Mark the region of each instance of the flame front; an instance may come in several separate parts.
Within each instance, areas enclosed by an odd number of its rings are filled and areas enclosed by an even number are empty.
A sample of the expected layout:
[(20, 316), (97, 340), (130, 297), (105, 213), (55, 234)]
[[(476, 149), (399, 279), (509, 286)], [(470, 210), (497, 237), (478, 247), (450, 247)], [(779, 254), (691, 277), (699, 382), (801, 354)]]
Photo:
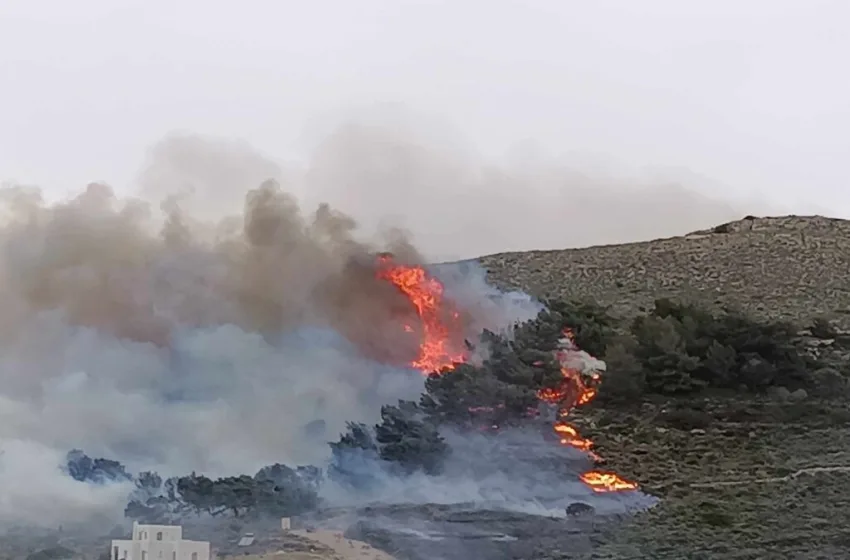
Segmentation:
[[(382, 255), (379, 259), (378, 277), (395, 285), (409, 300), (415, 309), (421, 325), (421, 337), (418, 356), (409, 365), (425, 374), (452, 370), (457, 363), (463, 363), (467, 357), (464, 351), (458, 351), (453, 335), (460, 331), (453, 322), (459, 321), (459, 315), (443, 297), (443, 286), (436, 278), (430, 277), (422, 267), (401, 265), (393, 262), (390, 256)], [(559, 420), (552, 426), (561, 444), (573, 447), (589, 454), (595, 461), (600, 459), (592, 450), (593, 444), (591, 440), (581, 437), (577, 429), (564, 420), (572, 409), (591, 402), (598, 392), (601, 375), (598, 370), (577, 367), (575, 356), (593, 358), (576, 347), (572, 332), (566, 329), (560, 342), (561, 348), (556, 355), (561, 365), (562, 380), (557, 387), (542, 389), (536, 394), (541, 401), (558, 406)], [(595, 492), (612, 492), (638, 489), (638, 485), (609, 472), (589, 471), (580, 475), (580, 479)], [(492, 411), (494, 407), (471, 407), (469, 412), (483, 412)], [(413, 325), (407, 324), (403, 326), (406, 332), (415, 332)], [(498, 426), (488, 426), (488, 429), (498, 429)]]
[(597, 471), (591, 471), (580, 475), (580, 479), (594, 491), (602, 493), (607, 492), (631, 490), (637, 489), (637, 484), (626, 480), (614, 473)]
[[(577, 429), (564, 420), (575, 407), (589, 403), (597, 394), (601, 376), (600, 372), (591, 368), (588, 373), (583, 369), (578, 369), (575, 357), (581, 358), (580, 353), (575, 344), (573, 333), (567, 329), (560, 341), (561, 348), (556, 355), (561, 365), (562, 380), (556, 388), (544, 388), (538, 392), (538, 398), (543, 401), (558, 406), (558, 415), (561, 420), (555, 422), (553, 429), (558, 436), (560, 443), (589, 453), (594, 460), (600, 459), (592, 450), (593, 444), (591, 440), (581, 437)], [(598, 471), (589, 471), (580, 475), (580, 479), (594, 491), (599, 493), (632, 490), (639, 488), (636, 483), (623, 479), (614, 473)], [(589, 358), (593, 358), (585, 354)]]
[[(452, 308), (443, 296), (443, 287), (439, 280), (428, 275), (422, 266), (407, 266), (395, 263), (386, 255), (379, 257), (378, 277), (394, 284), (409, 300), (415, 309), (421, 324), (421, 338), (418, 357), (411, 362), (410, 366), (426, 374), (454, 369), (456, 363), (464, 362), (466, 358), (465, 353), (454, 348), (453, 334), (459, 332), (451, 322), (458, 322), (460, 317), (458, 312)], [(415, 332), (413, 325), (407, 324), (403, 327), (406, 332)]]

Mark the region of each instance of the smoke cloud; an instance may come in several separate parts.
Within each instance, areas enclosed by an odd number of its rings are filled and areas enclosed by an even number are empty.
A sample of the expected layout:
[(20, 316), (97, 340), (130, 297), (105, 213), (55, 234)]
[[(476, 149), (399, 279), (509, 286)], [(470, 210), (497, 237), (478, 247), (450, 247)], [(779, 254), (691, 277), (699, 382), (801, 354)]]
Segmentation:
[(349, 116), (344, 124), (318, 136), (304, 173), (303, 192), (307, 200), (330, 202), (354, 214), (363, 225), (378, 230), (388, 223), (401, 224), (414, 235), (418, 249), (433, 260), (455, 260), (508, 251), (555, 249), (637, 241), (680, 235), (752, 214), (771, 213), (777, 209), (763, 201), (714, 199), (701, 193), (716, 191), (707, 180), (679, 169), (640, 173), (619, 170), (610, 162), (570, 156), (553, 157), (531, 142), (524, 143), (498, 162), (489, 161), (448, 129), (403, 109), (382, 108)]
[[(464, 146), (401, 124), (400, 119), (352, 121), (322, 138), (304, 165), (284, 165), (242, 143), (183, 134), (170, 135), (151, 149), (132, 197), (95, 182), (66, 200), (50, 201), (35, 187), (9, 186), (0, 189), (0, 485), (0, 522), (53, 526), (71, 520), (114, 519), (122, 510), (128, 491), (123, 485), (90, 486), (71, 480), (58, 469), (66, 452), (73, 448), (122, 461), (133, 473), (152, 468), (167, 477), (197, 471), (213, 476), (249, 472), (269, 463), (322, 463), (346, 421), (375, 423), (382, 404), (417, 398), (423, 388), (422, 375), (405, 367), (417, 350), (416, 338), (402, 328), (413, 318), (410, 303), (393, 285), (375, 276), (375, 254), (389, 250), (399, 262), (414, 264), (514, 249), (572, 246), (680, 233), (736, 217), (732, 207), (675, 186), (640, 188), (583, 174), (562, 165), (530, 161), (487, 165)], [(431, 267), (464, 315), (465, 337), (534, 317), (540, 306), (524, 294), (503, 294), (486, 284), (483, 271), (471, 261)], [(487, 500), (480, 485), (466, 485), (459, 473), (449, 473), (452, 480), (439, 482), (447, 494)], [(516, 505), (531, 496), (517, 490)], [(386, 495), (403, 490), (387, 483)]]
[[(220, 206), (189, 213), (183, 199), (199, 194), (193, 184), (167, 184), (167, 174), (153, 165), (139, 197), (119, 197), (106, 185), (92, 184), (72, 199), (48, 203), (35, 188), (10, 187), (0, 190), (0, 307), (0, 486), (5, 489), (0, 500), (0, 523), (56, 524), (119, 514), (128, 493), (120, 484), (95, 487), (74, 482), (58, 469), (66, 452), (73, 448), (122, 461), (132, 471), (154, 469), (167, 476), (199, 471), (213, 476), (256, 471), (260, 466), (276, 462), (299, 464), (320, 462), (330, 453), (326, 442), (336, 438), (348, 421), (375, 422), (382, 404), (418, 397), (423, 387), (422, 375), (403, 366), (416, 356), (419, 338), (404, 331), (404, 324), (415, 324), (413, 306), (393, 285), (376, 277), (376, 252), (391, 251), (399, 263), (419, 264), (422, 259), (402, 235), (391, 231), (379, 245), (359, 241), (354, 220), (324, 204), (305, 216), (295, 198), (270, 179), (242, 194), (241, 211), (213, 218), (233, 206)], [(537, 310), (528, 298), (498, 300), (499, 293), (480, 291), (484, 271), (469, 268), (453, 280), (457, 303), (480, 314), (468, 325), (498, 327), (493, 321), (525, 319)], [(241, 174), (253, 164), (251, 154), (226, 151), (232, 156), (218, 162), (235, 170), (226, 178), (241, 187)], [(192, 160), (168, 143), (154, 150), (155, 163)], [(154, 191), (160, 176), (167, 190)], [(145, 200), (161, 196), (159, 205)], [(205, 151), (216, 155), (214, 142)]]
[(241, 207), (243, 191), (270, 177), (280, 181), (308, 208), (327, 202), (357, 218), (360, 234), (372, 240), (404, 233), (427, 260), (435, 262), (466, 259), (504, 251), (563, 248), (638, 241), (684, 234), (753, 214), (772, 214), (786, 211), (762, 199), (716, 199), (703, 193), (720, 191), (709, 180), (682, 170), (631, 172), (606, 161), (591, 161), (574, 156), (554, 157), (528, 142), (497, 162), (488, 160), (448, 127), (436, 124), (405, 108), (382, 107), (372, 110), (359, 110), (305, 135), (306, 158), (281, 162), (240, 142), (205, 138), (184, 134), (172, 134), (153, 148), (140, 180), (144, 192), (158, 198), (180, 192), (181, 205), (194, 216), (219, 217)]

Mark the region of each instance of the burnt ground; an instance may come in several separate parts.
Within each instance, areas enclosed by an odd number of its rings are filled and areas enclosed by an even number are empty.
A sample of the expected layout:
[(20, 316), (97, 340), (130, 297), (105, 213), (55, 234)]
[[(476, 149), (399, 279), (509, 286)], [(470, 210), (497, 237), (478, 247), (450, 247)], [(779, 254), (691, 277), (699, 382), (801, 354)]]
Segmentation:
[(429, 505), (425, 506), (387, 506), (361, 511), (361, 519), (347, 531), (347, 536), (365, 541), (392, 554), (400, 560), (465, 560), (475, 558), (491, 560), (533, 560), (579, 558), (588, 554), (600, 543), (603, 528), (617, 521), (616, 517), (599, 517), (553, 518), (505, 511), (481, 509), (459, 505)]
[(617, 560), (634, 559), (762, 559), (766, 558), (819, 559), (850, 558), (850, 428), (850, 404), (812, 398), (793, 403), (783, 398), (741, 398), (737, 395), (716, 395), (689, 401), (660, 401), (645, 403), (630, 410), (592, 407), (572, 417), (575, 424), (596, 442), (598, 451), (606, 460), (605, 467), (640, 482), (644, 491), (663, 498), (654, 508), (634, 516), (614, 515), (564, 520), (495, 511), (466, 510), (458, 506), (387, 507), (365, 512), (364, 518), (352, 531), (352, 536), (395, 554), (401, 559), (465, 558), (538, 560), (569, 558)]

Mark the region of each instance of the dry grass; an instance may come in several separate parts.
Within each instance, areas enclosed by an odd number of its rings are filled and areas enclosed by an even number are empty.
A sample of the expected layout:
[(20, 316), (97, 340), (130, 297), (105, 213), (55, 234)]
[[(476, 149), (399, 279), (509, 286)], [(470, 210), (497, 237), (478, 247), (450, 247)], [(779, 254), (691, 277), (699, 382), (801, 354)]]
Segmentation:
[(302, 530), (295, 530), (287, 533), (300, 540), (315, 543), (315, 551), (271, 551), (260, 554), (238, 555), (223, 558), (231, 558), (241, 560), (393, 560), (393, 557), (363, 542), (345, 538), (341, 532), (325, 530), (306, 531)]
[[(850, 542), (843, 528), (849, 522), (850, 478), (846, 468), (818, 469), (850, 466), (850, 411), (844, 402), (808, 400), (794, 405), (739, 395), (693, 405), (709, 411), (713, 418), (707, 429), (672, 428), (662, 421), (661, 411), (673, 402), (644, 403), (641, 412), (598, 408), (586, 411), (582, 433), (594, 439), (611, 468), (642, 483), (644, 488), (664, 499), (659, 507), (613, 532), (594, 552), (594, 558), (741, 558), (850, 558)], [(626, 319), (651, 305), (656, 298), (666, 297), (713, 307), (729, 306), (762, 318), (780, 318), (806, 324), (817, 317), (834, 319), (845, 328), (850, 327), (850, 221), (813, 217), (749, 218), (709, 230), (669, 239), (571, 250), (496, 254), (480, 259), (493, 283), (503, 288), (518, 288), (539, 296), (589, 300), (608, 306), (614, 314)], [(791, 476), (800, 469), (810, 469), (811, 476)], [(743, 481), (738, 484), (714, 484), (718, 481)]]
[(639, 243), (554, 251), (537, 251), (490, 255), (480, 259), (492, 282), (503, 288), (518, 288), (540, 297), (562, 297), (593, 301), (610, 306), (617, 315), (628, 316), (652, 304), (655, 298), (668, 297), (715, 306), (732, 306), (762, 317), (777, 317), (804, 321), (816, 316), (834, 317), (850, 327), (850, 221), (815, 217), (754, 218), (728, 224), (721, 233), (702, 231), (679, 237)]

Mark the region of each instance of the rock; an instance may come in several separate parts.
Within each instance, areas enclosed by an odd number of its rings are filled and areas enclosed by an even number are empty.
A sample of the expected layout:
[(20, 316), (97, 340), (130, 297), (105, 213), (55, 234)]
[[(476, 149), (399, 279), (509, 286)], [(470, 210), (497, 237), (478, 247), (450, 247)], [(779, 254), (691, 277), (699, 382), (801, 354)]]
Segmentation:
[(812, 373), (812, 378), (814, 386), (814, 391), (816, 396), (833, 397), (846, 394), (848, 387), (847, 380), (841, 372), (831, 367), (825, 367), (819, 369)]
[(794, 402), (799, 402), (806, 399), (809, 396), (806, 390), (801, 388), (796, 390), (789, 395), (789, 399)]
[(580, 502), (574, 502), (566, 507), (566, 515), (574, 517), (591, 515), (595, 514), (595, 508), (594, 508), (588, 504)]
[(778, 387), (771, 387), (768, 391), (768, 395), (777, 400), (784, 401), (789, 399), (791, 393), (786, 387), (780, 386)]
[(690, 432), (693, 435), (705, 435), (707, 430), (697, 428), (690, 430)]

